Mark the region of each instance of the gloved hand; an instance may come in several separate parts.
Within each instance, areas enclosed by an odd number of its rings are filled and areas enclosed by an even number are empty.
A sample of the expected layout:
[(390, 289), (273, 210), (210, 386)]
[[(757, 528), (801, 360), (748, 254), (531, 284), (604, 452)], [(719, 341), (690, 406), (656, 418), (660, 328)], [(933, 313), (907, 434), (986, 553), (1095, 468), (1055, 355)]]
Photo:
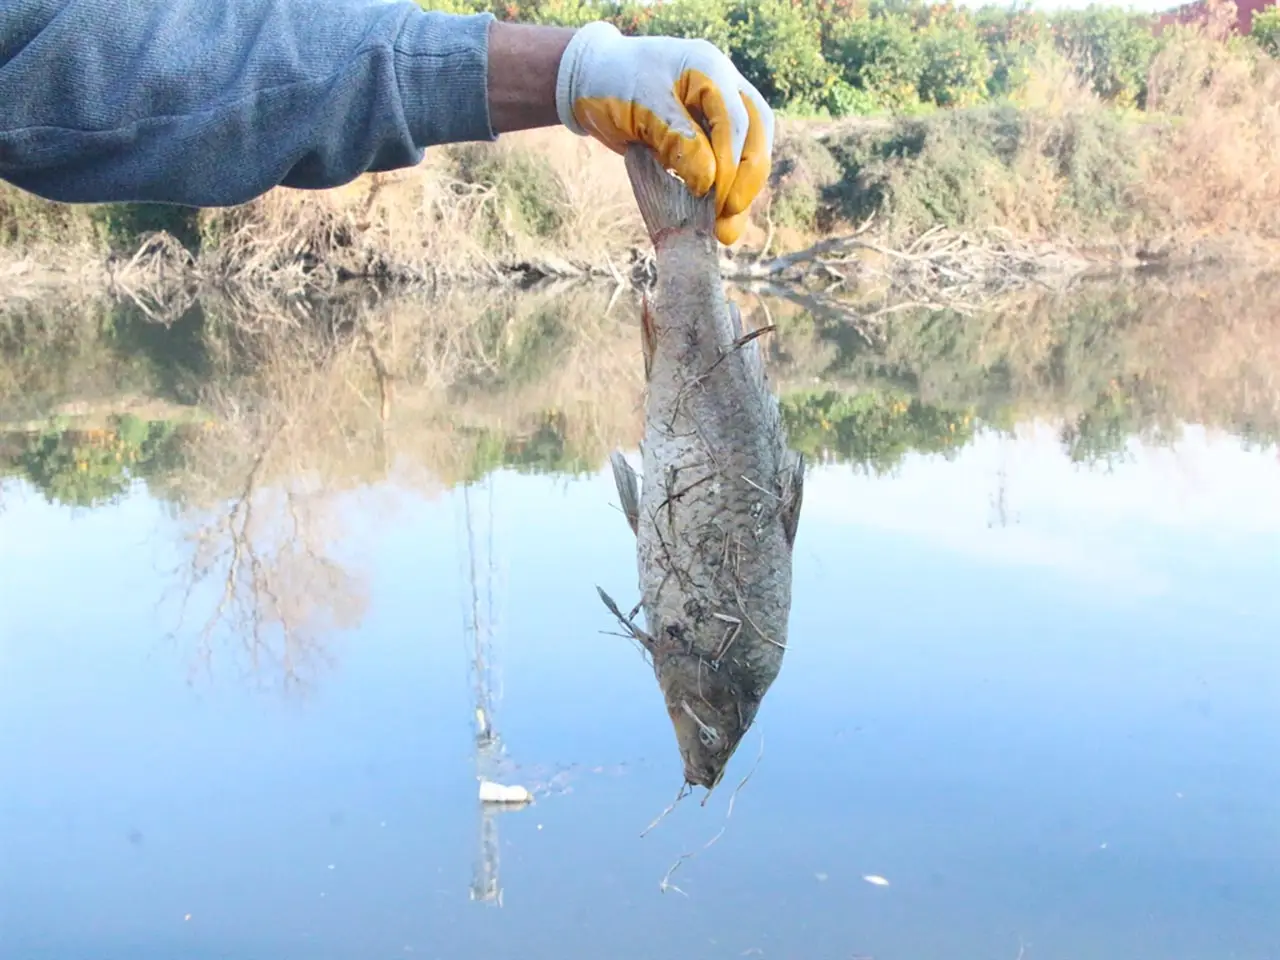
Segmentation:
[(658, 37), (626, 37), (608, 22), (594, 22), (578, 30), (567, 46), (559, 66), (556, 97), (561, 123), (579, 135), (591, 135), (618, 153), (637, 140), (653, 149), (664, 166), (676, 173), (697, 197), (716, 187), (717, 237), (727, 246), (741, 237), (750, 207), (767, 180), (771, 169), (775, 119), (767, 103), (721, 51), (705, 40)]

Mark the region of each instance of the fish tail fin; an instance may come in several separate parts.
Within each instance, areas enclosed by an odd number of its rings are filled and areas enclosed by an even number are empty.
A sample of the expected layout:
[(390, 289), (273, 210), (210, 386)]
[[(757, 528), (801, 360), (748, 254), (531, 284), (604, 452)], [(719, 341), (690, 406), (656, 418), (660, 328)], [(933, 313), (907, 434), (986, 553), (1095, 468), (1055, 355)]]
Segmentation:
[(669, 174), (651, 149), (646, 145), (637, 143), (630, 146), (625, 153), (625, 165), (639, 209), (651, 239), (656, 241), (660, 234), (670, 230), (691, 227), (699, 232), (714, 235), (716, 212), (715, 192), (714, 187), (702, 198), (693, 195), (683, 181)]

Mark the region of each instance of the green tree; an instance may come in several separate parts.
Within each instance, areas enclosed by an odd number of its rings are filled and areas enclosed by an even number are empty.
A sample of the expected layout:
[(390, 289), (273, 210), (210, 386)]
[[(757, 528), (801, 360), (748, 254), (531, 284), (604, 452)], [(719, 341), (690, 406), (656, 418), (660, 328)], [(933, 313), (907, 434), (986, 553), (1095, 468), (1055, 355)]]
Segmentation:
[(732, 30), (731, 54), (744, 75), (771, 104), (819, 104), (839, 74), (823, 57), (821, 30), (817, 21), (807, 16), (804, 7), (791, 0), (738, 0), (731, 14)]
[(1092, 6), (1082, 11), (1064, 11), (1053, 17), (1053, 32), (1057, 48), (1076, 65), (1081, 77), (1089, 83), (1097, 96), (1121, 106), (1142, 106), (1145, 101), (1147, 76), (1158, 46), (1153, 28), (1154, 18), (1129, 13), (1119, 8)]
[(919, 99), (942, 106), (960, 107), (975, 105), (987, 97), (987, 85), (992, 73), (992, 63), (986, 43), (969, 22), (961, 17), (939, 18), (925, 30), (921, 37), (922, 68), (918, 85)]
[(706, 39), (722, 50), (732, 51), (733, 33), (730, 23), (731, 0), (659, 0), (649, 7), (649, 13), (646, 19), (636, 24), (635, 32), (651, 35)]
[(1028, 65), (1040, 50), (1052, 44), (1052, 34), (1048, 19), (1044, 13), (1028, 8), (983, 7), (974, 13), (974, 26), (987, 48), (991, 71), (987, 84), (988, 96), (995, 98), (1007, 97), (1024, 82)]
[(909, 17), (901, 13), (861, 18), (851, 21), (844, 26), (836, 43), (838, 63), (844, 78), (850, 85), (867, 93), (879, 104), (890, 109), (902, 109), (916, 104), (919, 99), (919, 85), (924, 66), (924, 58), (919, 35)]
[(531, 23), (572, 27), (579, 27), (596, 20), (604, 18), (609, 11), (593, 0), (530, 0), (519, 4), (520, 20)]

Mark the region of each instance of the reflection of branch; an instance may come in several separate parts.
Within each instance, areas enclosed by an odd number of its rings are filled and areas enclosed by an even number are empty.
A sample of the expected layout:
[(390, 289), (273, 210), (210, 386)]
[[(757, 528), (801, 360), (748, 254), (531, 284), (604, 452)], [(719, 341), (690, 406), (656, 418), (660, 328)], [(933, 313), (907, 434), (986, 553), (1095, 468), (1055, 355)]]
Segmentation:
[[(252, 519), (252, 501), (267, 450), (263, 449), (256, 458), (247, 478), (243, 491), (234, 502), (226, 518), (226, 523), (232, 538), (232, 552), (221, 598), (202, 633), (202, 644), (206, 644), (209, 636), (217, 622), (224, 614), (234, 595), (240, 569), (240, 564), (247, 538), (243, 536), (243, 531), (248, 530)], [(242, 513), (244, 518), (241, 533), (237, 534), (237, 520)], [(193, 559), (193, 568), (198, 562), (198, 557)]]
[[(378, 385), (380, 401), (378, 434), (379, 442), (380, 468), (384, 475), (388, 471), (391, 461), (388, 434), (393, 401), (395, 376), (389, 368), (378, 348), (368, 322), (362, 322), (361, 329), (365, 345)], [(393, 354), (395, 349), (394, 336), (395, 329), (393, 323), (391, 327)]]
[(380, 397), (380, 406), (379, 411), (380, 419), (384, 424), (389, 420), (393, 398), (394, 378), (379, 352), (369, 327), (366, 323), (361, 328), (367, 351), (377, 379)]
[(868, 321), (873, 318), (862, 314), (849, 305), (833, 296), (805, 291), (795, 287), (764, 282), (752, 282), (740, 286), (757, 295), (763, 303), (762, 294), (784, 299), (801, 307), (818, 317), (849, 325), (870, 345), (874, 345), (874, 330)]
[(731, 260), (722, 261), (722, 276), (731, 280), (749, 280), (780, 279), (785, 274), (794, 273), (794, 268), (802, 266), (827, 266), (829, 262), (826, 258), (828, 254), (849, 250), (858, 245), (870, 248), (870, 244), (860, 244), (858, 238), (870, 228), (872, 220), (868, 218), (852, 235), (827, 238), (805, 249), (789, 254), (782, 255), (766, 261), (756, 260), (748, 263)]
[[(342, 568), (322, 554), (315, 542), (317, 518), (296, 486), (300, 481), (298, 466), (288, 461), (280, 464), (280, 454), (288, 452), (290, 440), (310, 437), (310, 424), (278, 405), (259, 420), (252, 413), (222, 429), (234, 445), (240, 433), (234, 427), (246, 427), (263, 438), (230, 504), (218, 510), (194, 532), (196, 551), (187, 569), (187, 601), (197, 585), (219, 569), (219, 597), (198, 638), (198, 655), (206, 665), (212, 662), (214, 633), (221, 625), (239, 637), (251, 673), (270, 665), (286, 689), (305, 687), (310, 668), (327, 658), (322, 641), (323, 629), (358, 616), (363, 600)], [(228, 455), (226, 445), (213, 436), (208, 447), (191, 451), (196, 462), (217, 463)], [(292, 400), (324, 417), (325, 411), (311, 391), (301, 390)], [(268, 487), (271, 464), (282, 465), (286, 472), (277, 489)]]

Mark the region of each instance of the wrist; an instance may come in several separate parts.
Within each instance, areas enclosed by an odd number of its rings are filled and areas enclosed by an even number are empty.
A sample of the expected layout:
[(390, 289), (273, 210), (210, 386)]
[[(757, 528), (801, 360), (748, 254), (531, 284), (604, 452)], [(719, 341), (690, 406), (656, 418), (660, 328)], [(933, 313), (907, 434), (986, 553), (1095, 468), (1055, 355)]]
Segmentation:
[(557, 108), (557, 87), (561, 64), (565, 51), (578, 32), (571, 28), (547, 27), (494, 21), (490, 26), (488, 64), (488, 102), (491, 126), (497, 134), (532, 128), (553, 126), (561, 122)]
[(578, 96), (577, 87), (583, 61), (589, 50), (594, 50), (603, 40), (618, 38), (622, 33), (608, 21), (597, 21), (588, 24), (577, 30), (566, 46), (559, 62), (555, 93), (557, 115), (560, 123), (577, 135), (584, 136), (588, 133), (578, 122), (573, 111), (573, 105)]

